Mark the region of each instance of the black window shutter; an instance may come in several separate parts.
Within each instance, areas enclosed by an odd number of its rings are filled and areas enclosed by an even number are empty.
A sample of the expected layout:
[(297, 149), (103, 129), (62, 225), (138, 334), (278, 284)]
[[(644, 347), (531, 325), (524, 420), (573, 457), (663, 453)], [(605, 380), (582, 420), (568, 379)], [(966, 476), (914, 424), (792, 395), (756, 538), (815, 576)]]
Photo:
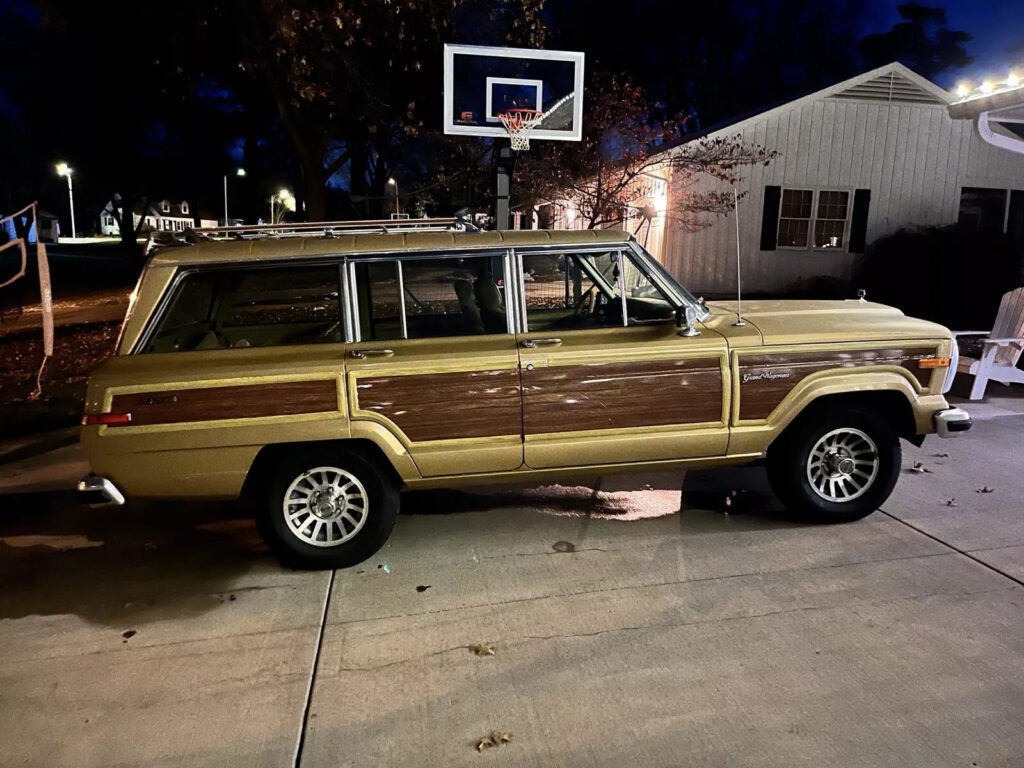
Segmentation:
[(864, 253), (866, 246), (866, 236), (871, 193), (870, 189), (855, 189), (851, 226), (849, 249), (850, 253)]
[(760, 245), (761, 251), (772, 251), (776, 250), (781, 190), (781, 186), (765, 186)]

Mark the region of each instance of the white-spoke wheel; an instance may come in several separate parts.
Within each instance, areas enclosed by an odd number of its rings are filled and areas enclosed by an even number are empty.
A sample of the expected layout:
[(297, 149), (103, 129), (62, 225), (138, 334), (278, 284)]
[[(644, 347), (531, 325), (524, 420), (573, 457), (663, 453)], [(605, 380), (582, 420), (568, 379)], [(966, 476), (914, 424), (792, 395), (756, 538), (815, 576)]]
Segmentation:
[(318, 547), (335, 547), (352, 539), (365, 526), (369, 509), (367, 492), (360, 480), (344, 469), (323, 465), (303, 472), (292, 481), (285, 492), (282, 506), (284, 518), (291, 533), (306, 544)]
[(815, 493), (824, 500), (835, 503), (849, 502), (860, 497), (870, 489), (879, 472), (880, 460), (878, 448), (870, 436), (859, 429), (845, 427), (832, 430), (823, 436), (815, 443), (808, 456), (806, 467), (807, 480)]

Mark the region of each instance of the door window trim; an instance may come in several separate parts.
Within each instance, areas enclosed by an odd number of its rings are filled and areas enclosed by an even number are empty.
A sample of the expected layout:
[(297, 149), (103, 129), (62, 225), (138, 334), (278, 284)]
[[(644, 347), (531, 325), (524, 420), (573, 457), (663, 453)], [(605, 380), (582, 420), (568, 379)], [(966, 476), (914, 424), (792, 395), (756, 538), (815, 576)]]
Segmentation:
[[(327, 254), (316, 258), (297, 260), (277, 260), (253, 263), (235, 262), (222, 262), (200, 265), (182, 265), (178, 267), (170, 283), (161, 296), (146, 322), (145, 326), (127, 355), (152, 354), (144, 352), (164, 317), (177, 297), (185, 279), (191, 275), (209, 272), (252, 271), (280, 268), (299, 268), (336, 266), (341, 270), (347, 258), (338, 254)], [(339, 310), (344, 328), (344, 338), (348, 341), (350, 327), (345, 311), (346, 292), (343, 280), (339, 280)], [(138, 279), (140, 284), (145, 273)]]
[[(512, 249), (489, 247), (485, 248), (458, 248), (412, 253), (396, 251), (366, 257), (346, 258), (348, 265), (346, 272), (348, 276), (347, 283), (342, 289), (351, 310), (351, 326), (353, 330), (352, 339), (346, 334), (346, 343), (359, 343), (373, 341), (369, 339), (363, 339), (359, 322), (359, 312), (360, 308), (357, 286), (356, 265), (362, 263), (396, 262), (398, 275), (400, 324), (403, 336), (399, 339), (391, 339), (392, 342), (409, 340), (405, 299), (404, 273), (401, 264), (408, 261), (454, 258), (480, 258), (501, 256), (503, 268), (505, 272), (504, 278), (506, 310), (506, 334), (511, 335), (515, 333), (515, 318), (509, 298), (517, 282), (510, 271)], [(467, 335), (435, 337), (436, 338), (462, 338)], [(472, 334), (473, 339), (482, 335), (503, 335), (501, 334)]]
[[(710, 312), (695, 299), (687, 295), (681, 296), (675, 285), (669, 283), (655, 270), (651, 269), (647, 259), (654, 259), (634, 238), (622, 242), (597, 244), (554, 244), (513, 249), (516, 264), (515, 273), (521, 312), (516, 328), (516, 333), (529, 333), (526, 312), (522, 257), (531, 255), (562, 254), (617, 253), (620, 258), (629, 258), (634, 266), (669, 300), (684, 306), (692, 306), (702, 320), (710, 316)], [(620, 262), (617, 288), (623, 303), (623, 327), (628, 327), (628, 312), (625, 300), (625, 272), (624, 263)], [(607, 288), (611, 288), (600, 275), (592, 274), (592, 263), (583, 259), (580, 264), (585, 273), (597, 284)]]

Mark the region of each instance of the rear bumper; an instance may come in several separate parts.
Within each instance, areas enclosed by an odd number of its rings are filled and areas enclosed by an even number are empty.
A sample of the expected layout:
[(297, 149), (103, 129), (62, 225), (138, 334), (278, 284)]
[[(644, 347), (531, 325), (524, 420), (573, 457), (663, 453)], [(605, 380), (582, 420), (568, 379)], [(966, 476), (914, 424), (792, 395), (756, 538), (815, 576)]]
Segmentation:
[(125, 503), (125, 497), (112, 481), (106, 478), (93, 475), (89, 475), (78, 483), (76, 496), (78, 501), (91, 507), (120, 506)]
[(937, 435), (943, 438), (954, 438), (971, 429), (973, 423), (968, 413), (961, 408), (951, 408), (936, 413), (933, 418)]

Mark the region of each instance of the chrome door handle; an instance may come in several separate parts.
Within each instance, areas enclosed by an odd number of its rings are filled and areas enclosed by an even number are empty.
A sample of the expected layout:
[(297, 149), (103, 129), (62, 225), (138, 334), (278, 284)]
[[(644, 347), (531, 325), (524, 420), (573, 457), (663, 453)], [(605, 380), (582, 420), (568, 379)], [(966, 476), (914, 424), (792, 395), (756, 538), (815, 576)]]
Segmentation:
[(352, 358), (359, 359), (364, 359), (369, 356), (383, 356), (388, 357), (393, 356), (394, 351), (390, 349), (367, 349), (363, 350), (354, 350), (349, 353)]
[(559, 338), (542, 338), (538, 339), (528, 339), (521, 342), (521, 346), (528, 349), (532, 349), (542, 345), (560, 345), (563, 341)]

